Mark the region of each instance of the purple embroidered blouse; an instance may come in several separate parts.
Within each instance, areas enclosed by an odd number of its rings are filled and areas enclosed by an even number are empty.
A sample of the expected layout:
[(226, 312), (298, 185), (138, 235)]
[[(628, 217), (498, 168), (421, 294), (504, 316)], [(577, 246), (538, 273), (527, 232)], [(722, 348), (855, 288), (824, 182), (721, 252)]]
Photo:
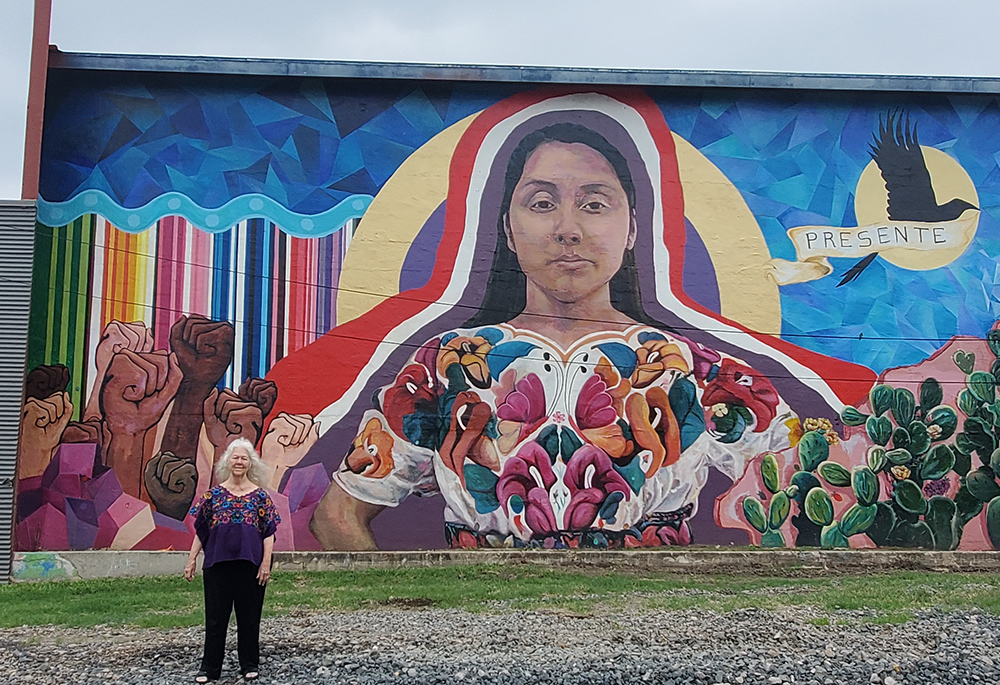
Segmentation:
[(274, 534), (281, 520), (272, 501), (266, 491), (260, 488), (241, 496), (234, 495), (220, 485), (212, 488), (189, 511), (195, 517), (194, 528), (202, 544), (205, 556), (203, 567), (207, 568), (218, 562), (240, 560), (247, 560), (258, 566), (263, 562), (263, 541)]

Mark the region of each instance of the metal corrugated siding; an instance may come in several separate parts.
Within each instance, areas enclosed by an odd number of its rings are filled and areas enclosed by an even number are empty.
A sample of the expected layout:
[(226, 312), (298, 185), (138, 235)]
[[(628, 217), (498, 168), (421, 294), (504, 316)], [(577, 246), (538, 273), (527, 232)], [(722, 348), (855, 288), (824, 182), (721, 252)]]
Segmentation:
[(19, 427), (25, 369), (28, 328), (36, 209), (33, 201), (0, 201), (0, 352), (0, 463), (0, 584), (9, 582), (11, 567), (15, 476)]

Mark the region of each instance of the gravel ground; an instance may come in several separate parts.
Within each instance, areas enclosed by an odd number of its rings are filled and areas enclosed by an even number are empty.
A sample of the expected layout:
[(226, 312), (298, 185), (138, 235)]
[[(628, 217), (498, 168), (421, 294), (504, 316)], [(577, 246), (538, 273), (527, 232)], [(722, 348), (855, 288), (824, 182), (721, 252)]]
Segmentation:
[[(620, 613), (584, 616), (542, 611), (499, 610), (483, 614), (428, 608), (386, 608), (344, 613), (313, 614), (266, 619), (262, 627), (262, 683), (358, 683), (560, 683), (757, 684), (802, 683), (827, 685), (883, 683), (889, 685), (936, 683), (1000, 683), (1000, 618), (979, 613), (922, 612), (906, 624), (873, 624), (874, 612), (827, 612), (805, 607), (770, 610), (640, 612), (624, 609)], [(191, 683), (200, 655), (202, 629), (146, 630), (98, 627), (82, 629), (24, 627), (0, 631), (0, 683)], [(237, 683), (235, 654), (228, 655), (222, 683)], [(231, 631), (228, 646), (235, 652), (235, 636)], [(816, 625), (829, 618), (831, 625)]]

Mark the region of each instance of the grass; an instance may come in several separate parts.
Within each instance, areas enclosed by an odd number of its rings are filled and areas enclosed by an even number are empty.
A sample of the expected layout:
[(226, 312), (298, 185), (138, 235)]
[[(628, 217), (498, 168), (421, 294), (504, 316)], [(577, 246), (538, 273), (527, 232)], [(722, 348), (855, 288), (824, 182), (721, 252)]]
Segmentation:
[[(779, 610), (784, 607), (809, 606), (831, 613), (840, 610), (869, 610), (869, 623), (895, 623), (909, 621), (915, 611), (934, 608), (946, 611), (974, 609), (1000, 615), (1000, 575), (904, 572), (858, 577), (815, 578), (784, 578), (691, 576), (598, 572), (578, 572), (527, 566), (470, 566), (275, 574), (269, 586), (264, 615), (276, 616), (306, 612), (345, 611), (383, 607), (406, 608), (437, 607), (496, 612), (526, 610), (557, 612), (571, 616), (584, 616), (628, 608), (651, 611), (699, 609), (723, 612), (749, 608)], [(0, 628), (27, 625), (93, 626), (99, 624), (162, 628), (200, 625), (203, 618), (201, 581), (189, 583), (176, 576), (0, 585)], [(837, 623), (835, 617), (814, 619), (816, 626)]]

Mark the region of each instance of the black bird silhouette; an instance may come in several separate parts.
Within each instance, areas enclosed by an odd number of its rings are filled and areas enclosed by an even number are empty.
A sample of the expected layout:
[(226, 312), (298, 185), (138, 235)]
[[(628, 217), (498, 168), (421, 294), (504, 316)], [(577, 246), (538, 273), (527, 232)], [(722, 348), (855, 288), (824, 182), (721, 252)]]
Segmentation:
[[(918, 140), (916, 123), (911, 129), (908, 114), (905, 119), (897, 113), (889, 112), (885, 122), (879, 117), (879, 131), (870, 147), (870, 154), (880, 171), (888, 193), (888, 217), (891, 221), (933, 223), (955, 220), (967, 209), (979, 209), (965, 200), (953, 199), (942, 205), (937, 204), (929, 173)], [(872, 262), (879, 253), (871, 253), (846, 272), (837, 287), (842, 286), (856, 279)]]

